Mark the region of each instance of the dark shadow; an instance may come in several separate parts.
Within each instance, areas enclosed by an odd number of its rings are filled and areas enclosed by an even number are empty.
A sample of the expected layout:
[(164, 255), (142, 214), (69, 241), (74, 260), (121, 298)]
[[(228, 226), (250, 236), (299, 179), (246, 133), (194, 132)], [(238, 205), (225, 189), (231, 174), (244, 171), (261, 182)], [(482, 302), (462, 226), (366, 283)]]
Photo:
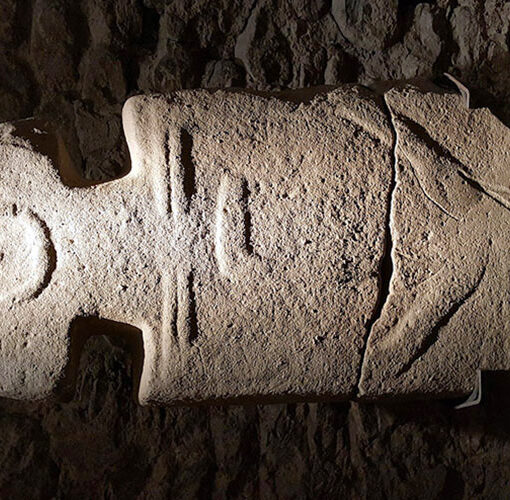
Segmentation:
[(67, 366), (64, 378), (56, 391), (57, 398), (65, 402), (73, 400), (80, 364), (80, 360), (85, 343), (93, 336), (104, 335), (114, 341), (120, 342), (129, 351), (132, 360), (133, 374), (133, 397), (138, 403), (138, 394), (143, 366), (144, 354), (142, 330), (131, 325), (101, 318), (88, 316), (90, 317), (78, 317), (73, 320), (69, 329), (70, 343), (69, 362)]
[(70, 187), (89, 187), (101, 184), (124, 177), (131, 169), (130, 163), (124, 170), (124, 174), (116, 178), (105, 180), (90, 180), (85, 178), (76, 167), (71, 160), (63, 140), (57, 132), (57, 128), (47, 121), (30, 118), (24, 120), (20, 120), (13, 123), (15, 129), (12, 134), (28, 141), (35, 151), (49, 158), (58, 172), (63, 184)]
[(482, 396), (479, 404), (463, 408), (456, 409), (457, 405), (465, 402), (469, 395), (449, 394), (435, 395), (416, 393), (403, 396), (388, 395), (375, 399), (358, 399), (358, 403), (367, 408), (378, 408), (393, 416), (397, 422), (410, 422), (424, 426), (447, 422), (454, 428), (463, 429), (473, 434), (481, 433), (507, 439), (510, 437), (510, 371), (498, 370), (482, 371)]
[(496, 434), (500, 434), (497, 429), (506, 429), (505, 434), (510, 434), (510, 371), (497, 370), (482, 372), (482, 397), (480, 405), (472, 407), (462, 411), (477, 413), (483, 415), (494, 424), (492, 430)]
[[(502, 100), (485, 89), (472, 86), (467, 83), (463, 79), (459, 77), (459, 81), (469, 90), (470, 100), (470, 109), (487, 108), (500, 121), (508, 128), (510, 128), (510, 116), (504, 106), (500, 105)], [(443, 75), (441, 75), (433, 80), (438, 87), (442, 89), (458, 92), (458, 87), (450, 79)]]
[(189, 323), (189, 341), (192, 345), (196, 341), (199, 335), (199, 331), (198, 324), (196, 308), (196, 302), (194, 286), (194, 278), (193, 273), (189, 273), (187, 286), (188, 287), (189, 313), (187, 320)]
[(192, 155), (193, 147), (193, 137), (187, 130), (181, 129), (180, 137), (181, 151), (181, 155), (180, 155), (183, 172), (183, 188), (188, 210), (190, 205), (192, 196), (196, 192), (195, 177), (195, 167)]

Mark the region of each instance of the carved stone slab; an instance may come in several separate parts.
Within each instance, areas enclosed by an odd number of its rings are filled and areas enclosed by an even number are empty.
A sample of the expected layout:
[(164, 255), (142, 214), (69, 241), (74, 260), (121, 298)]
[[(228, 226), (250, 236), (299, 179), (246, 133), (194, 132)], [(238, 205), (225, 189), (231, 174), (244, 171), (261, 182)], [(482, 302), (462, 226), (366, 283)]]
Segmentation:
[(359, 392), (364, 396), (433, 395), (468, 393), (476, 386), (476, 370), (506, 370), (510, 369), (510, 228), (510, 131), (486, 109), (468, 110), (461, 95), (429, 92), (413, 87), (389, 91), (385, 96), (397, 136), (396, 159), (396, 180), (390, 213), (392, 277), (379, 320), (375, 322), (369, 340)]
[(76, 317), (99, 317), (136, 326), (143, 333), (144, 361), (139, 396), (141, 403), (261, 397), (267, 398), (347, 396), (355, 392), (366, 334), (366, 324), (377, 306), (379, 265), (383, 252), (387, 204), (392, 172), (392, 132), (381, 98), (361, 89), (344, 88), (332, 91), (303, 103), (230, 92), (184, 91), (171, 96), (137, 97), (129, 100), (122, 115), (132, 158), (132, 173), (117, 181), (87, 188), (73, 188), (63, 185), (49, 159), (33, 151), (27, 143), (5, 131), (1, 148), (0, 194), (4, 208), (3, 258), (1, 316), (0, 393), (9, 397), (40, 398), (51, 392), (63, 375), (69, 353), (69, 327)]
[(33, 399), (49, 396), (66, 377), (72, 358), (71, 339), (80, 331), (104, 333), (112, 325), (138, 331), (143, 341), (143, 366), (138, 397), (143, 404), (243, 399), (281, 399), (464, 393), (473, 389), (475, 369), (507, 368), (509, 264), (505, 249), (509, 234), (509, 131), (486, 110), (468, 110), (458, 95), (406, 86), (380, 94), (357, 87), (343, 87), (307, 96), (280, 98), (228, 91), (181, 91), (168, 96), (138, 96), (127, 101), (122, 117), (132, 160), (132, 171), (121, 180), (80, 188), (66, 170), (66, 152), (60, 142), (50, 154), (36, 147), (44, 131), (5, 123), (0, 131), (0, 396)]

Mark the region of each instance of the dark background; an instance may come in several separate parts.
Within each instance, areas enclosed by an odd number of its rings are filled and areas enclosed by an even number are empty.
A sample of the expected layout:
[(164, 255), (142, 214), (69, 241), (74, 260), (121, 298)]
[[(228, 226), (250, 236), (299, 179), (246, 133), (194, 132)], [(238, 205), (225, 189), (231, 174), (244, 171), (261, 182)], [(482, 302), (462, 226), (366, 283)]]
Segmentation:
[[(510, 498), (510, 377), (489, 376), (482, 406), (455, 412), (452, 401), (373, 404), (335, 403), (185, 408), (141, 408), (132, 401), (131, 360), (127, 349), (116, 341), (96, 336), (85, 345), (74, 400), (66, 403), (24, 403), (0, 400), (0, 498), (244, 498), (479, 498)], [(446, 0), (434, 1), (356, 0), (215, 0), (0, 0), (0, 121), (35, 116), (51, 119), (59, 126), (75, 161), (89, 177), (106, 178), (122, 171), (128, 163), (119, 114), (127, 96), (144, 92), (168, 92), (179, 88), (241, 86), (267, 90), (314, 85), (437, 76), (447, 70), (473, 89), (474, 104), (488, 106), (505, 122), (510, 124), (510, 1)], [(341, 13), (339, 3), (346, 3), (347, 15)]]

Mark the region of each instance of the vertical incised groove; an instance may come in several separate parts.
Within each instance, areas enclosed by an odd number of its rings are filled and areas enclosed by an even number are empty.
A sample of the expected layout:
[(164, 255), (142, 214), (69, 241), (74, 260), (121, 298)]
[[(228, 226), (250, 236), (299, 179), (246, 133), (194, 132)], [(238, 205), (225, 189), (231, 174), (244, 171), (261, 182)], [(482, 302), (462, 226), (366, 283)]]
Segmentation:
[(252, 233), (252, 222), (250, 208), (249, 209), (250, 192), (248, 182), (245, 178), (242, 183), (242, 190), (241, 199), (242, 207), (244, 214), (244, 235), (245, 247), (248, 254), (249, 255), (253, 254)]
[(232, 177), (229, 173), (221, 177), (218, 193), (215, 215), (215, 254), (220, 273), (227, 273), (238, 265), (246, 258), (254, 254), (252, 226), (252, 215), (250, 209), (250, 201), (251, 193), (247, 179)]
[[(51, 232), (45, 221), (32, 212), (32, 217), (34, 217), (39, 224), (46, 241), (45, 247), (47, 260), (46, 270), (42, 279), (37, 288), (33, 293), (32, 298), (37, 298), (49, 285), (54, 272), (57, 266), (57, 255), (54, 243), (53, 242)], [(13, 204), (13, 213), (18, 211), (17, 206)]]
[(170, 132), (167, 130), (165, 134), (164, 143), (164, 177), (168, 179), (168, 187), (166, 193), (166, 199), (163, 203), (166, 207), (167, 212), (170, 214), (172, 213), (172, 203), (171, 203), (173, 192), (173, 187), (172, 183), (171, 172), (169, 176), (170, 167), (171, 163), (170, 162), (171, 157), (170, 152)]
[(181, 129), (180, 137), (181, 151), (182, 181), (184, 196), (186, 200), (186, 205), (188, 209), (193, 195), (196, 191), (195, 174), (195, 166), (192, 155), (193, 149), (193, 139), (191, 134), (185, 129)]
[(170, 322), (170, 330), (173, 337), (177, 338), (178, 336), (178, 292), (177, 289), (174, 296), (172, 299), (173, 304), (171, 317)]
[(194, 284), (194, 276), (192, 271), (189, 274), (180, 276), (178, 282), (178, 300), (176, 320), (176, 330), (181, 343), (189, 345), (193, 344), (197, 339), (199, 335), (196, 307), (196, 300)]
[(188, 336), (189, 342), (192, 344), (197, 339), (199, 334), (198, 327), (196, 308), (196, 303), (194, 285), (194, 278), (193, 273), (190, 273), (188, 277), (188, 299), (189, 303), (188, 310), (189, 335)]
[(224, 176), (221, 179), (218, 192), (215, 222), (215, 254), (219, 270), (224, 274), (227, 270), (228, 266), (226, 258), (224, 240), (224, 214), (228, 193), (228, 177)]

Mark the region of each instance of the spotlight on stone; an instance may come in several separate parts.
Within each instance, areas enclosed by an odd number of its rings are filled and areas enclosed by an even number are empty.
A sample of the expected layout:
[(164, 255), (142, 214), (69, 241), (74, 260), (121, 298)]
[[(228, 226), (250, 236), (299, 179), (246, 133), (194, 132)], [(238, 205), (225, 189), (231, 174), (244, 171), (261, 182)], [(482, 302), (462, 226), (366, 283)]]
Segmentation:
[(510, 132), (486, 109), (468, 109), (462, 95), (425, 84), (401, 84), (380, 92), (355, 86), (273, 95), (228, 91), (182, 91), (166, 96), (135, 96), (126, 102), (123, 119), (133, 169), (123, 178), (95, 185), (78, 181), (59, 138), (30, 121), (0, 125), (0, 396), (34, 400), (50, 396), (62, 384), (76, 360), (72, 353), (72, 337), (97, 332), (141, 337), (137, 354), (143, 361), (138, 397), (143, 404), (215, 401), (275, 401), (332, 398), (437, 397), (470, 393), (477, 379), (477, 370), (509, 369), (510, 213)]

